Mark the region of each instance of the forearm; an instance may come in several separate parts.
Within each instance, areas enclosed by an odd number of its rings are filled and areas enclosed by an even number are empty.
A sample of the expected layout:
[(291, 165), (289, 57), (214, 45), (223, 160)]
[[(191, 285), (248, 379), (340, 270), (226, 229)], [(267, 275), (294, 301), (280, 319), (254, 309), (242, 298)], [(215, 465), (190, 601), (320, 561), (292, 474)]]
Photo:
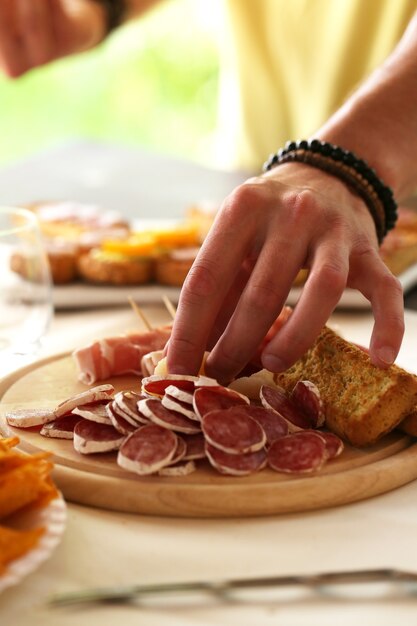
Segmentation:
[(393, 188), (396, 198), (400, 201), (406, 199), (417, 188), (417, 17), (414, 17), (400, 43), (383, 65), (365, 82), (341, 108), (314, 136), (337, 144), (356, 153), (373, 167), (386, 184)]

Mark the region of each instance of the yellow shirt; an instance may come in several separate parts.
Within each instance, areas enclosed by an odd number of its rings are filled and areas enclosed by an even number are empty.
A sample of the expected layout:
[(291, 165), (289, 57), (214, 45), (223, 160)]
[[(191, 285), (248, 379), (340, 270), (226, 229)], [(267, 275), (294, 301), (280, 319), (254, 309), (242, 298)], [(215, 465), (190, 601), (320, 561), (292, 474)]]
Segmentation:
[(226, 0), (227, 36), (222, 47), (220, 114), (220, 153), (224, 158), (224, 163), (257, 172), (269, 154), (275, 151), (289, 139), (298, 139), (313, 134), (342, 103), (353, 89), (388, 56), (398, 42), (417, 7), (417, 0)]

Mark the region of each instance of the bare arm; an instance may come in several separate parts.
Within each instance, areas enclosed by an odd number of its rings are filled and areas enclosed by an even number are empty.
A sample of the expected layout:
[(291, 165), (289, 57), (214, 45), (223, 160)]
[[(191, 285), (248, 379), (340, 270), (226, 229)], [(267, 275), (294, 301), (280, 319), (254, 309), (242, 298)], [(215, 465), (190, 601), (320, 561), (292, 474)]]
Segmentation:
[[(379, 256), (375, 227), (365, 203), (336, 177), (301, 163), (279, 165), (269, 173), (251, 179), (239, 187), (227, 198), (183, 288), (168, 352), (168, 366), (171, 373), (197, 372), (204, 349), (212, 349), (205, 368), (208, 374), (226, 382), (236, 375), (255, 351), (284, 304), (294, 278), (301, 267), (309, 268), (309, 276), (300, 299), (290, 320), (264, 350), (262, 357), (264, 366), (273, 371), (282, 371), (292, 364), (312, 343), (332, 312), (346, 286), (359, 289), (371, 303), (375, 320), (370, 346), (371, 360), (382, 368), (393, 362), (400, 348), (404, 329), (402, 291), (398, 281), (388, 270)], [(387, 60), (315, 135), (353, 151), (368, 162), (394, 191), (397, 200), (406, 199), (417, 184), (417, 21), (415, 17), (397, 48)]]
[[(84, 51), (96, 46), (106, 37), (106, 20), (105, 11), (99, 0), (0, 0), (0, 67), (7, 76), (17, 77), (34, 68), (65, 56)], [(158, 0), (126, 0), (126, 20), (135, 19), (158, 2)]]

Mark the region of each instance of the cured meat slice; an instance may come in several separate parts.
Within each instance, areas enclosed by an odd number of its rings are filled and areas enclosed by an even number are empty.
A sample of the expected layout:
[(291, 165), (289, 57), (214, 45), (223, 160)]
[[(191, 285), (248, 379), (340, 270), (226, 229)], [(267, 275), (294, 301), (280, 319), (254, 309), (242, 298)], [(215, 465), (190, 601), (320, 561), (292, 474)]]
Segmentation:
[(180, 413), (166, 408), (163, 406), (161, 400), (152, 398), (147, 398), (147, 399), (139, 401), (139, 410), (154, 423), (171, 430), (186, 434), (192, 434), (200, 432), (200, 425), (195, 421), (191, 420)]
[(243, 476), (252, 474), (262, 469), (266, 464), (267, 460), (267, 456), (266, 452), (263, 448), (255, 452), (243, 454), (229, 454), (207, 443), (206, 448), (206, 454), (211, 465), (221, 473), (236, 476)]
[(242, 454), (257, 451), (264, 447), (266, 440), (266, 436), (262, 428), (257, 421), (248, 415), (246, 411), (241, 411), (239, 406), (235, 406), (227, 409), (212, 411), (203, 416), (201, 424), (206, 441), (214, 447), (230, 454)]
[(142, 424), (148, 423), (150, 421), (138, 410), (138, 404), (139, 400), (144, 399), (145, 396), (132, 391), (121, 391), (116, 394), (114, 398), (114, 403), (113, 407), (116, 412), (134, 426), (138, 427)]
[[(180, 413), (189, 419), (199, 422), (200, 421), (198, 417), (194, 411), (192, 405), (182, 401), (178, 400), (170, 395), (166, 392), (161, 401), (163, 406), (166, 408)], [(168, 386), (167, 390), (170, 388)]]
[(177, 435), (177, 449), (176, 447), (175, 453), (171, 461), (170, 462), (170, 466), (179, 462), (184, 458), (186, 451), (186, 445), (185, 441), (181, 437)]
[(183, 476), (187, 475), (195, 471), (196, 467), (194, 461), (190, 460), (186, 461), (172, 465), (167, 466), (158, 471), (159, 476), (170, 476), (174, 477)]
[(73, 414), (77, 415), (94, 422), (106, 424), (110, 425), (111, 421), (108, 416), (106, 409), (107, 401), (104, 403), (97, 403), (90, 405), (84, 405), (81, 407), (75, 407), (72, 412)]
[(344, 447), (344, 443), (336, 434), (326, 431), (318, 431), (319, 434), (324, 438), (326, 447), (326, 451), (328, 460), (335, 458), (340, 455), (343, 451)]
[(120, 449), (117, 458), (117, 464), (127, 470), (142, 475), (152, 474), (159, 471), (163, 467), (169, 464), (174, 456), (177, 448), (177, 435), (172, 431), (155, 424), (149, 424), (141, 427), (133, 433), (125, 440)]
[(106, 406), (107, 413), (112, 425), (120, 434), (124, 435), (128, 435), (136, 430), (139, 427), (132, 424), (125, 419), (120, 413), (116, 404), (112, 401)]
[(194, 392), (195, 385), (194, 384), (199, 378), (195, 376), (186, 376), (173, 374), (169, 375), (168, 374), (164, 376), (155, 375), (148, 377), (142, 379), (142, 392), (148, 396), (159, 397), (163, 396), (167, 387), (171, 385), (175, 385), (179, 389), (192, 393)]
[(174, 385), (169, 385), (165, 390), (165, 395), (169, 395), (174, 399), (185, 404), (191, 405), (187, 408), (192, 408), (194, 394), (184, 390)]
[(262, 385), (260, 392), (260, 397), (263, 407), (274, 410), (288, 422), (289, 432), (294, 432), (303, 429), (314, 428), (315, 424), (311, 420), (310, 416), (306, 415), (300, 408), (296, 406), (281, 387), (273, 387)]
[(62, 439), (68, 439), (72, 440), (74, 437), (74, 429), (77, 423), (83, 419), (78, 415), (70, 413), (44, 425), (39, 433), (46, 437)]
[(301, 380), (296, 383), (290, 397), (292, 401), (310, 421), (313, 427), (317, 428), (323, 425), (325, 421), (325, 414), (323, 401), (322, 401), (319, 390), (315, 384), (307, 380)]
[(201, 459), (205, 458), (206, 454), (205, 449), (205, 439), (203, 433), (197, 433), (193, 435), (187, 435), (185, 438), (186, 448), (186, 452), (182, 460), (194, 460)]
[(55, 420), (56, 416), (53, 410), (44, 408), (36, 409), (28, 408), (23, 408), (21, 409), (17, 409), (6, 413), (5, 416), (7, 423), (11, 426), (22, 428), (29, 428), (35, 426), (40, 426), (51, 422)]
[(197, 388), (194, 394), (193, 403), (194, 411), (200, 419), (208, 413), (214, 410), (218, 410), (227, 409), (233, 406), (249, 404), (249, 399), (236, 391), (218, 385), (216, 386), (206, 386)]
[(141, 361), (143, 356), (148, 353), (163, 349), (171, 333), (171, 326), (165, 326), (141, 333), (137, 333), (101, 339), (73, 352), (73, 356), (79, 373), (78, 377), (81, 382), (88, 384), (114, 376), (129, 373), (141, 375)]
[(103, 453), (119, 449), (125, 438), (125, 437), (112, 426), (97, 423), (86, 420), (81, 420), (75, 425), (74, 432), (74, 448), (79, 452), (83, 454)]
[(114, 391), (114, 387), (110, 384), (106, 384), (104, 385), (96, 386), (72, 397), (65, 400), (56, 407), (54, 411), (56, 418), (71, 411), (77, 407), (92, 403), (106, 400), (108, 401), (112, 398)]
[(294, 474), (315, 472), (321, 468), (327, 459), (326, 445), (324, 440), (319, 433), (299, 431), (276, 440), (273, 442), (268, 451), (268, 464), (274, 471)]
[(269, 445), (275, 440), (287, 435), (289, 431), (287, 421), (279, 415), (276, 411), (262, 407), (252, 405), (240, 407), (240, 411), (242, 411), (253, 418), (259, 423), (266, 435), (266, 444)]

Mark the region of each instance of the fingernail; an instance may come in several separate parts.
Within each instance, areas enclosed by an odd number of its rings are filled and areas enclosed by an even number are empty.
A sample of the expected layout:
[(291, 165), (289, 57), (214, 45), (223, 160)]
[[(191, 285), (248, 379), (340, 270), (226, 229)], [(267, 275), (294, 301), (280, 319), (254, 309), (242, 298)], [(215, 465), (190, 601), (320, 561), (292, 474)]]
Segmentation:
[(184, 375), (188, 375), (190, 372), (190, 368), (180, 365), (169, 366), (169, 374)]
[(388, 365), (391, 365), (394, 361), (396, 356), (395, 352), (391, 347), (387, 346), (383, 346), (383, 347), (377, 349), (376, 351), (376, 355), (380, 361)]
[(281, 372), (287, 370), (287, 364), (280, 358), (271, 354), (262, 356), (262, 363), (264, 367), (268, 370), (272, 372)]

